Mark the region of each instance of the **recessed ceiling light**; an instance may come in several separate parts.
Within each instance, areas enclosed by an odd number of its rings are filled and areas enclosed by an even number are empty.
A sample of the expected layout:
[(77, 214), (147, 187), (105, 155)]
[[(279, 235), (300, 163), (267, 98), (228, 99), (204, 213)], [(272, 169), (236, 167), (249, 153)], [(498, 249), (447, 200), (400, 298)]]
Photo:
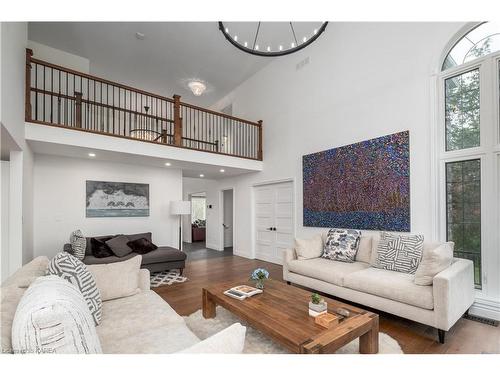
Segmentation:
[(201, 96), (206, 89), (206, 87), (205, 83), (202, 82), (197, 80), (193, 80), (188, 83), (188, 86), (189, 88), (195, 96)]
[(145, 38), (145, 34), (140, 32), (136, 32), (135, 35), (138, 40), (144, 40)]
[(223, 173), (226, 171), (224, 169), (220, 169), (220, 172)]
[(88, 156), (90, 157), (94, 157), (97, 155), (94, 153), (88, 153)]
[(204, 177), (204, 174), (200, 174), (199, 177), (202, 178)]
[(171, 163), (170, 162), (166, 162), (165, 165), (166, 166), (171, 166)]

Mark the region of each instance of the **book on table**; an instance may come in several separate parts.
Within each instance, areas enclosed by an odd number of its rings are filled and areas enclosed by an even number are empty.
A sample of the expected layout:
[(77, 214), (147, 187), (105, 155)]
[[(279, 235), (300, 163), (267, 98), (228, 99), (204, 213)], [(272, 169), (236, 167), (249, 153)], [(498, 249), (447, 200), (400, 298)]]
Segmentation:
[(262, 290), (251, 286), (243, 285), (239, 285), (228, 290), (224, 291), (224, 294), (228, 296), (239, 300), (243, 300), (247, 298), (257, 294), (262, 293)]

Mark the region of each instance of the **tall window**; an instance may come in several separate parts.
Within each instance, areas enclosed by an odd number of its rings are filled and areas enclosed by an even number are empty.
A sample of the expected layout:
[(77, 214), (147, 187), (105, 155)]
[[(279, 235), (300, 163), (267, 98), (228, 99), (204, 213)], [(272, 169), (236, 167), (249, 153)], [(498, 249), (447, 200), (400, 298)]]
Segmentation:
[(471, 30), (454, 44), (444, 60), (439, 80), (440, 117), (439, 167), (440, 213), (441, 211), (440, 228), (441, 237), (455, 243), (455, 256), (472, 260), (474, 264), (474, 277), (476, 288), (483, 290), (487, 289), (489, 279), (490, 291), (497, 287), (492, 285), (499, 282), (498, 273), (499, 246), (498, 237), (499, 198), (498, 185), (500, 162), (500, 145), (499, 141), (500, 127), (500, 80), (500, 24), (490, 23), (483, 23)]

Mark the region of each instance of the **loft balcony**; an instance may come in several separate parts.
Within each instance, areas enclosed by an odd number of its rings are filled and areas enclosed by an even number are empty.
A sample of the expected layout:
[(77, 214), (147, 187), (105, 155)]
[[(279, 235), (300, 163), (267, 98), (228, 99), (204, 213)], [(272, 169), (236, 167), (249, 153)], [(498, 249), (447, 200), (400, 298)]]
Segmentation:
[[(32, 50), (26, 49), (26, 77), (25, 118), (28, 123), (97, 135), (103, 135), (123, 140), (130, 140), (180, 149), (191, 150), (255, 161), (262, 161), (262, 121), (253, 122), (183, 102), (178, 94), (168, 98), (57, 65), (34, 58)], [(31, 131), (37, 134), (41, 132)]]

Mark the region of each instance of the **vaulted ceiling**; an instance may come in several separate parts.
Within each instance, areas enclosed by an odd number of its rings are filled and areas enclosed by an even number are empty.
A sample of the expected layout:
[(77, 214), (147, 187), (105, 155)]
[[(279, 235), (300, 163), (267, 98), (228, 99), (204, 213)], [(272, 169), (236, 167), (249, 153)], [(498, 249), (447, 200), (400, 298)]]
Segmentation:
[[(181, 95), (183, 101), (205, 106), (213, 104), (255, 73), (271, 62), (273, 58), (249, 55), (237, 49), (228, 43), (218, 29), (218, 22), (54, 22), (31, 22), (29, 26), (29, 39), (89, 59), (91, 73), (112, 80), (166, 96)], [(187, 87), (187, 82), (192, 78), (201, 79), (208, 84), (207, 92), (199, 97), (195, 97)], [(136, 38), (136, 32), (144, 35), (143, 40)]]

